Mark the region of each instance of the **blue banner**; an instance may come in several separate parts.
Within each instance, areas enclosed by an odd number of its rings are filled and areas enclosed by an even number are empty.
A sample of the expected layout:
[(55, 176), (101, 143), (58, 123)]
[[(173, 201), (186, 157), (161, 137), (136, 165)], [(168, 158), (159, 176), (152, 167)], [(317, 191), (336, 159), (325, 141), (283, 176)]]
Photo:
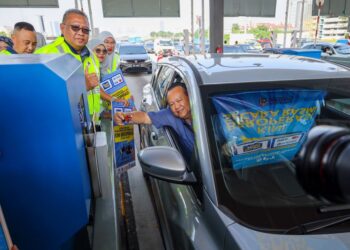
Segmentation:
[(232, 162), (232, 167), (236, 169), (274, 163), (287, 160), (292, 160), (301, 147), (305, 140), (309, 131), (314, 124), (315, 117), (318, 115), (326, 92), (315, 90), (288, 89), (290, 90), (274, 90), (243, 92), (221, 95), (212, 97), (212, 101), (216, 110), (218, 119), (214, 119), (214, 129), (217, 136), (224, 141), (222, 146), (223, 152), (231, 158)]
[[(135, 155), (133, 125), (118, 126), (117, 124), (113, 124), (114, 135), (115, 151), (115, 161), (116, 170), (120, 172), (124, 171), (136, 165), (135, 160)], [(124, 77), (121, 70), (117, 69), (116, 71), (112, 73), (105, 76), (102, 80), (100, 84), (101, 88), (107, 93), (118, 99), (124, 99), (129, 101), (129, 107), (124, 107), (123, 103), (117, 102), (113, 102), (111, 107), (109, 104), (108, 109), (112, 109), (112, 116), (117, 112), (130, 112), (135, 109), (134, 102), (130, 91), (127, 85)]]
[[(119, 126), (115, 124), (113, 128), (114, 132), (115, 153), (116, 167), (118, 172), (124, 171), (136, 165), (135, 158), (135, 152), (134, 133), (134, 129), (133, 125), (125, 125)], [(115, 102), (112, 104), (113, 116), (117, 112), (122, 112), (127, 113), (133, 111), (133, 106), (124, 107), (122, 103)]]

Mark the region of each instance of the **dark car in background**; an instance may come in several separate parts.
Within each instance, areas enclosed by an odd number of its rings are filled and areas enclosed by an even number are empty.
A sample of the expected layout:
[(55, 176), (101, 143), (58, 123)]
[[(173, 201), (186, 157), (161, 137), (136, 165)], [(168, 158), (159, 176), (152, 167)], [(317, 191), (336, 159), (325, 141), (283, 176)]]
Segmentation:
[(120, 44), (117, 49), (117, 53), (119, 54), (120, 58), (120, 69), (125, 73), (138, 73), (143, 72), (152, 73), (152, 62), (144, 46), (140, 44)]
[[(283, 55), (261, 54), (240, 54), (232, 55), (209, 54), (186, 57), (174, 57), (160, 61), (151, 82), (143, 88), (141, 110), (148, 112), (170, 107), (166, 104), (167, 89), (174, 82), (182, 81), (187, 87), (192, 117), (192, 126), (194, 133), (194, 146), (191, 159), (185, 158), (178, 135), (169, 127), (157, 128), (152, 125), (140, 125), (141, 150), (138, 157), (144, 173), (148, 175), (166, 249), (228, 250), (233, 249), (259, 250), (264, 249), (350, 249), (350, 225), (349, 206), (309, 193), (297, 174), (302, 170), (305, 175), (315, 168), (315, 175), (307, 175), (306, 182), (311, 185), (318, 183), (317, 175), (326, 165), (315, 158), (317, 154), (310, 151), (307, 155), (313, 156), (313, 165), (304, 165), (304, 158), (299, 159), (299, 150), (304, 146), (312, 127), (323, 125), (333, 125), (346, 129), (350, 123), (350, 73), (349, 69), (316, 59)], [(328, 184), (327, 171), (321, 171), (322, 179), (316, 191), (335, 192), (333, 178)]]
[(250, 44), (238, 44), (237, 46), (241, 48), (245, 53), (259, 53), (262, 51), (257, 49), (252, 45)]

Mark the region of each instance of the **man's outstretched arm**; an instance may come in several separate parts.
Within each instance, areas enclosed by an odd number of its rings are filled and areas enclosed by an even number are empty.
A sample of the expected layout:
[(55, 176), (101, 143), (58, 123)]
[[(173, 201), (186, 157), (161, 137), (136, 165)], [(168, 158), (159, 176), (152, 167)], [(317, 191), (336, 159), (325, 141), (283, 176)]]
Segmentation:
[(127, 112), (129, 113), (117, 112), (114, 116), (114, 121), (119, 125), (124, 125), (123, 121), (131, 124), (152, 124), (152, 122), (149, 116), (146, 112), (138, 111), (134, 111), (136, 112)]

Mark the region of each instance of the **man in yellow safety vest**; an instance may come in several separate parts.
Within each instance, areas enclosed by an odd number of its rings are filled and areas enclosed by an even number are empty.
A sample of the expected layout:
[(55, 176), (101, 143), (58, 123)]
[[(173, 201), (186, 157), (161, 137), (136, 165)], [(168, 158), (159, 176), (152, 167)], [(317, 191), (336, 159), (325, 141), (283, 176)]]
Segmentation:
[(7, 46), (6, 49), (2, 50), (0, 53), (1, 54), (9, 55), (14, 54), (31, 54), (33, 53), (35, 49), (37, 44), (36, 33), (34, 28), (30, 23), (24, 22), (19, 22), (15, 24), (14, 29), (11, 36), (13, 44), (12, 46)]
[(99, 70), (100, 66), (98, 60), (94, 54), (90, 52), (86, 45), (89, 39), (90, 32), (88, 19), (85, 13), (77, 9), (70, 9), (65, 12), (60, 28), (62, 35), (51, 43), (38, 49), (35, 53), (40, 54), (68, 53), (81, 62), (82, 62), (84, 70), (86, 87), (88, 98), (89, 111), (92, 118), (95, 123), (98, 123), (99, 118), (98, 118), (100, 110), (100, 89), (99, 84), (100, 74)]

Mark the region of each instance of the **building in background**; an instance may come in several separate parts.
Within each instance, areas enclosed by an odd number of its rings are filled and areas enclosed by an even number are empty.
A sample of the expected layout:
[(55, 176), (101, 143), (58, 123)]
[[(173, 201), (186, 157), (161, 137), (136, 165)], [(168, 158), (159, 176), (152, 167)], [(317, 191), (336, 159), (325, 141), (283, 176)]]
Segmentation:
[[(297, 0), (295, 1), (289, 1), (289, 7), (288, 22), (295, 30), (299, 30), (300, 29), (300, 25), (302, 12), (302, 6), (303, 0)], [(312, 13), (312, 0), (305, 0), (304, 4), (303, 21), (303, 30), (305, 26), (305, 23), (307, 23), (313, 20)]]
[(319, 32), (319, 34), (318, 38), (321, 39), (336, 39), (345, 38), (345, 34), (349, 33), (348, 32), (348, 28), (349, 18), (347, 17), (320, 17)]

